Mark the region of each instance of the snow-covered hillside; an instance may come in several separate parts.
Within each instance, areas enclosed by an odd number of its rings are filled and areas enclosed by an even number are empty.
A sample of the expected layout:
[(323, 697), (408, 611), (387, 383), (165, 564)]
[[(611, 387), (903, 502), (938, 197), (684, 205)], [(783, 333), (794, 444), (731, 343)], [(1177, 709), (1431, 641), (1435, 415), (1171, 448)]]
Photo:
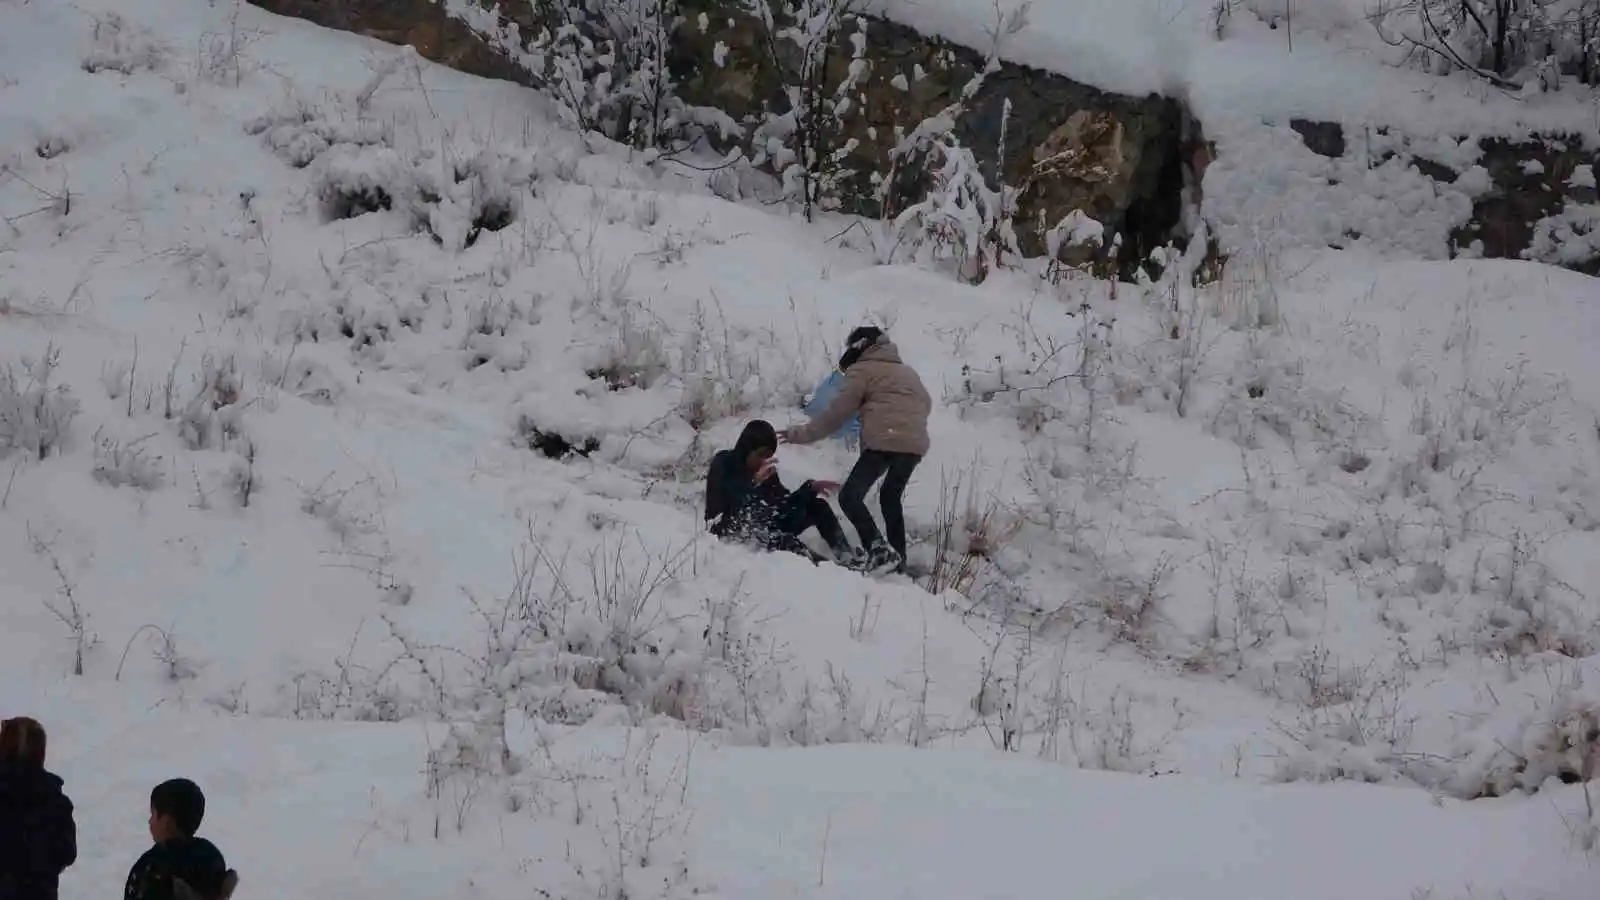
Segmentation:
[[(1536, 264), (1420, 261), (1261, 246), (1204, 289), (1188, 287), (1193, 257), (1145, 287), (1002, 271), (974, 288), (931, 268), (875, 266), (857, 230), (718, 199), (705, 171), (630, 154), (562, 128), (537, 94), (420, 63), (389, 47), (224, 2), (0, 2), (0, 360), (0, 713), (40, 717), (80, 815), (85, 857), (62, 884), (67, 899), (110, 890), (140, 848), (146, 791), (163, 776), (193, 774), (213, 797), (209, 825), (253, 892), (433, 897), (522, 890), (545, 896), (1031, 897), (1044, 895), (1585, 897), (1594, 826), (1574, 777), (1589, 773), (1600, 517), (1594, 280)], [(851, 326), (884, 325), (936, 394), (933, 449), (907, 495), (918, 580), (876, 580), (717, 543), (699, 527), (704, 463), (753, 416), (791, 423)], [(835, 446), (782, 451), (785, 479), (842, 475), (852, 456)]]

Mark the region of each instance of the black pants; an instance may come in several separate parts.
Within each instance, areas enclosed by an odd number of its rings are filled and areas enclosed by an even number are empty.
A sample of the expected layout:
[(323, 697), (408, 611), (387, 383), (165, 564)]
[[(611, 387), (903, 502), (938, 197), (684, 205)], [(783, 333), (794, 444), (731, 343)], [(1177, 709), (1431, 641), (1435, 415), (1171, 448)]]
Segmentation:
[(838, 519), (825, 499), (814, 494), (808, 495), (797, 492), (789, 495), (780, 507), (777, 532), (773, 537), (775, 544), (773, 548), (814, 556), (797, 537), (808, 529), (815, 528), (828, 546), (837, 552), (848, 549), (849, 545)]
[(869, 549), (882, 539), (865, 501), (867, 493), (881, 477), (884, 481), (880, 491), (880, 506), (889, 545), (905, 559), (907, 551), (903, 507), (903, 495), (912, 474), (923, 458), (914, 454), (863, 450), (840, 492), (840, 506), (856, 530), (865, 548)]

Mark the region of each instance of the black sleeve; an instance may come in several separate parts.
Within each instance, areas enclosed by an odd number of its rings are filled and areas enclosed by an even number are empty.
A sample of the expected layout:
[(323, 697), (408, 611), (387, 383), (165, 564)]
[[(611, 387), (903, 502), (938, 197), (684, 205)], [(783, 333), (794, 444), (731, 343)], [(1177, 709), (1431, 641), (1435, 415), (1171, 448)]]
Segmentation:
[(57, 872), (63, 871), (71, 866), (77, 859), (76, 831), (73, 806), (70, 800), (63, 795), (58, 799), (52, 826), (48, 835), (49, 845), (46, 852), (49, 857), (49, 868)]
[(707, 480), (705, 518), (708, 523), (735, 513), (744, 502), (751, 486), (750, 480), (743, 472), (738, 470), (738, 462), (731, 453), (723, 452), (714, 457), (709, 469)]

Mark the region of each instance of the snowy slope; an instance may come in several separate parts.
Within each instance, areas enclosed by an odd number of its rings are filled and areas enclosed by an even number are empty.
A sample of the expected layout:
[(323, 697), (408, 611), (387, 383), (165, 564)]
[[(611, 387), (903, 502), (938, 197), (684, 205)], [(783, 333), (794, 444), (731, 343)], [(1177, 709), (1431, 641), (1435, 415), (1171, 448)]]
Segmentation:
[[(1398, 262), (1356, 253), (1262, 252), (1204, 292), (1171, 281), (1142, 288), (1002, 272), (975, 289), (934, 270), (878, 266), (837, 229), (715, 199), (702, 172), (641, 164), (554, 126), (547, 105), (527, 91), (397, 59), (394, 48), (224, 4), (141, 2), (0, 5), (0, 365), (0, 566), (4, 711), (43, 718), (88, 836), (64, 897), (103, 891), (138, 848), (144, 790), (174, 770), (198, 773), (252, 890), (460, 895), (527, 883), (566, 897), (632, 878), (636, 897), (711, 887), (730, 897), (976, 894), (971, 861), (946, 848), (993, 840), (987, 897), (1056, 893), (1062, 880), (1095, 894), (1467, 896), (1579, 896), (1582, 791), (1547, 780), (1574, 762), (1551, 737), (1591, 703), (1597, 517), (1593, 281), (1531, 264)], [(920, 569), (958, 564), (974, 545), (972, 578), (885, 582), (718, 544), (697, 530), (703, 463), (753, 415), (790, 422), (850, 326), (884, 323), (939, 397), (932, 453), (907, 499)], [(783, 450), (785, 479), (839, 474), (851, 461), (844, 447)], [(1263, 786), (1076, 774), (1070, 766), (1189, 779), (1369, 780), (1399, 787)], [(559, 461), (527, 448), (535, 429), (594, 451)], [(466, 244), (473, 220), (498, 205), (512, 221)], [(1070, 874), (1039, 835), (1076, 834)], [(1538, 789), (1538, 797), (1429, 803), (1440, 797)], [(1414, 850), (1392, 866), (1352, 864), (1394, 844)], [(700, 734), (686, 783), (671, 761)], [(629, 742), (616, 759), (586, 753), (591, 744)], [(890, 744), (884, 748), (772, 749), (824, 743)]]

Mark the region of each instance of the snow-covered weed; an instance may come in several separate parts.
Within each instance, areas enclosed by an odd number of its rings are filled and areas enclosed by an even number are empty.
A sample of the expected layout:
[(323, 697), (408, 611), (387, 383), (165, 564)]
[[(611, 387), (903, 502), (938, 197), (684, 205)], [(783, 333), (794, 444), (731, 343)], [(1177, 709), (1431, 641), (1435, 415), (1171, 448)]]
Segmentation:
[(21, 375), (10, 363), (0, 370), (0, 458), (20, 452), (41, 460), (63, 450), (72, 437), (71, 426), (80, 409), (80, 403), (67, 386), (52, 384), (51, 380), (59, 363), (60, 350), (51, 344), (36, 358), (25, 358), (20, 363)]
[(992, 490), (986, 496), (977, 474), (984, 469), (976, 459), (967, 472), (941, 475), (940, 497), (932, 533), (927, 542), (932, 548), (933, 560), (923, 586), (935, 597), (952, 590), (971, 597), (990, 575), (994, 562), (1021, 529), (1023, 520), (1004, 507)]
[(1286, 738), (1276, 775), (1282, 781), (1352, 780), (1379, 783), (1407, 780), (1426, 785), (1436, 782), (1436, 761), (1411, 753), (1411, 743), (1417, 717), (1406, 708), (1404, 699), (1407, 683), (1402, 669), (1383, 677), (1349, 676), (1355, 680), (1335, 683), (1324, 704), (1304, 707), (1294, 724), (1279, 723), (1279, 732)]
[(1525, 258), (1568, 267), (1592, 267), (1600, 252), (1600, 204), (1581, 204), (1567, 201), (1561, 210), (1536, 222), (1529, 246), (1522, 254)]
[(85, 673), (85, 663), (90, 652), (100, 644), (100, 638), (90, 627), (90, 615), (80, 599), (78, 586), (58, 551), (54, 540), (35, 533), (29, 528), (28, 533), (31, 550), (49, 565), (58, 584), (54, 597), (43, 600), (44, 606), (66, 631), (72, 647), (72, 675), (82, 677)]
[(226, 449), (243, 437), (243, 412), (247, 404), (234, 355), (218, 356), (209, 353), (204, 356), (189, 398), (179, 406), (168, 406), (168, 417), (177, 423), (178, 435), (189, 450)]
[(404, 659), (427, 684), (440, 714), (476, 706), (491, 693), (501, 708), (516, 708), (552, 721), (582, 723), (615, 703), (637, 715), (699, 708), (697, 683), (702, 655), (694, 651), (695, 636), (664, 612), (661, 600), (687, 563), (692, 547), (656, 555), (617, 536), (573, 560), (569, 552), (556, 557), (539, 542), (518, 554), (509, 591), (493, 600), (469, 599), (482, 626), (482, 652), (463, 650), (444, 658), (410, 639), (396, 623), (389, 624)]
[(386, 120), (344, 113), (344, 106), (336, 104), (313, 105), (298, 99), (292, 99), (280, 108), (247, 121), (244, 128), (247, 133), (260, 136), (274, 153), (294, 168), (305, 168), (335, 145), (346, 144), (357, 146), (387, 146), (392, 144), (393, 136), (392, 124)]
[(197, 663), (179, 651), (174, 633), (169, 629), (147, 624), (136, 630), (126, 643), (114, 675), (114, 680), (120, 680), (126, 662), (133, 645), (140, 637), (148, 635), (153, 638), (151, 650), (151, 655), (158, 664), (165, 680), (174, 683), (191, 680), (199, 674)]
[(1496, 736), (1488, 734), (1460, 768), (1450, 786), (1455, 795), (1469, 797), (1498, 797), (1517, 790), (1536, 792), (1553, 779), (1561, 783), (1590, 782), (1594, 777), (1596, 760), (1600, 757), (1600, 706), (1580, 683), (1561, 685), (1548, 705), (1525, 714)]
[(141, 71), (156, 71), (163, 67), (169, 52), (163, 44), (147, 31), (132, 24), (116, 13), (109, 13), (96, 19), (93, 27), (91, 48), (82, 60), (82, 68), (89, 73), (112, 71), (128, 76)]
[(697, 432), (723, 419), (739, 417), (755, 409), (791, 403), (803, 392), (803, 361), (794, 357), (786, 342), (769, 331), (764, 333), (730, 326), (718, 303), (716, 321), (711, 318), (704, 303), (698, 303), (685, 331), (680, 335), (677, 358), (669, 364), (682, 386), (677, 412)]
[(132, 440), (123, 441), (97, 430), (95, 437), (94, 464), (91, 474), (95, 480), (112, 488), (129, 487), (149, 491), (162, 487), (168, 481), (164, 459), (143, 446), (155, 434), (148, 434)]
[(1274, 442), (1288, 447), (1311, 463), (1324, 453), (1338, 454), (1341, 466), (1354, 458), (1354, 447), (1368, 446), (1377, 439), (1371, 421), (1345, 399), (1337, 389), (1324, 387), (1308, 374), (1306, 360), (1278, 342), (1263, 338), (1249, 341), (1229, 370), (1219, 375), (1220, 398), (1215, 403), (1205, 427), (1208, 432), (1248, 450), (1259, 450)]
[(248, 56), (248, 49), (267, 35), (265, 31), (243, 27), (239, 19), (246, 6), (245, 0), (232, 0), (226, 20), (219, 29), (208, 29), (200, 35), (196, 49), (196, 74), (204, 81), (223, 86), (240, 87), (245, 78), (258, 69), (258, 63)]
[(226, 483), (229, 491), (239, 508), (248, 508), (261, 487), (261, 480), (256, 470), (257, 451), (254, 441), (245, 437), (234, 461), (228, 470)]
[[(534, 722), (529, 745), (504, 743), (502, 736), (477, 724), (455, 726), (430, 750), (424, 767), (425, 795), (432, 806), (432, 837), (443, 840), (449, 833), (463, 834), (485, 817), (531, 816), (576, 830), (560, 859), (564, 870), (541, 875), (556, 890), (542, 895), (617, 900), (640, 897), (674, 900), (696, 896), (701, 888), (692, 882), (685, 842), (691, 817), (688, 799), (696, 736), (655, 729), (621, 732), (619, 747), (600, 747), (581, 734), (565, 733), (548, 723)], [(668, 733), (683, 739), (683, 748), (665, 746)]]

